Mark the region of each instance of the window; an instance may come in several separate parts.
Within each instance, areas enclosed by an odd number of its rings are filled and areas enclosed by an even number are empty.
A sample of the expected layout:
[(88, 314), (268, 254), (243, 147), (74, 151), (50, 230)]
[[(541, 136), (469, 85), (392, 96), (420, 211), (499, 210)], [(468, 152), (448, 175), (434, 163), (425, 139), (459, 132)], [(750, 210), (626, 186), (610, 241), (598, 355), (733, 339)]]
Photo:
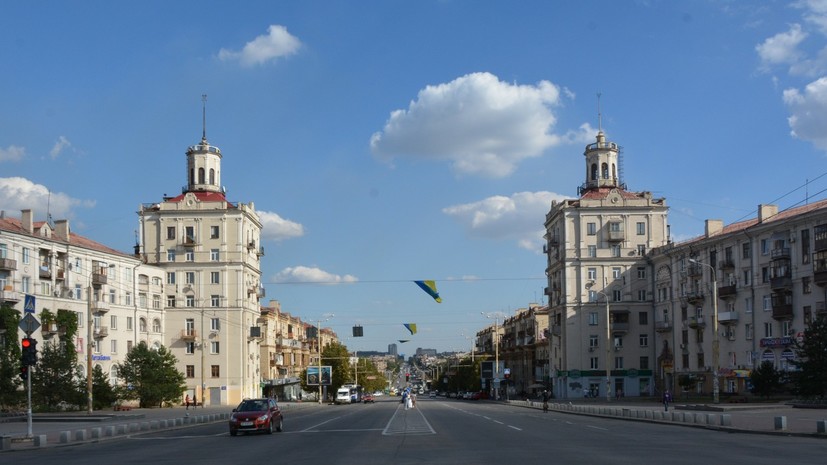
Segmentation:
[(766, 322), (762, 325), (764, 325), (764, 337), (773, 337), (772, 323), (770, 322)]
[(811, 280), (810, 277), (802, 277), (802, 284), (803, 292), (804, 294), (808, 294), (812, 292), (811, 284)]
[(599, 347), (599, 340), (598, 335), (590, 335), (589, 338), (589, 347), (591, 348), (595, 348)]
[(188, 336), (192, 336), (196, 335), (195, 330), (195, 319), (191, 318), (189, 318), (185, 320), (185, 334)]
[(211, 377), (216, 378), (220, 377), (220, 369), (219, 365), (211, 365)]
[(219, 295), (212, 295), (211, 298), (211, 306), (214, 307), (219, 307), (220, 305), (220, 299)]
[(133, 349), (134, 345), (133, 341), (129, 340), (128, 339), (126, 349), (127, 353), (131, 351)]
[(647, 356), (641, 356), (640, 358), (639, 365), (639, 369), (642, 370), (648, 370), (649, 368), (649, 357)]
[(189, 378), (195, 378), (195, 366), (193, 365), (186, 365), (186, 377)]
[(219, 354), (220, 350), (219, 341), (212, 341), (210, 344), (210, 353), (213, 354)]
[(743, 270), (743, 280), (744, 286), (750, 286), (751, 284), (751, 274), (750, 270), (746, 269), (748, 270)]
[(219, 226), (210, 226), (210, 237), (211, 239), (215, 239), (219, 238)]
[(116, 304), (117, 302), (116, 293), (115, 289), (111, 288), (110, 287), (109, 294), (109, 302), (113, 304)]
[(591, 357), (590, 360), (590, 369), (594, 370), (599, 369), (598, 357)]
[(597, 292), (593, 290), (589, 290), (588, 293), (588, 301), (593, 303), (596, 302), (597, 302), (597, 296), (598, 296)]
[(615, 279), (619, 279), (621, 276), (621, 268), (619, 267), (613, 267), (612, 270), (612, 277)]
[(126, 329), (129, 331), (133, 330), (133, 326), (134, 322), (133, 321), (133, 317), (128, 317), (130, 316), (126, 317)]
[(147, 300), (147, 295), (144, 293), (139, 293), (138, 304), (139, 308), (147, 308), (148, 298)]
[(142, 317), (143, 318), (139, 318), (139, 330), (140, 332), (145, 333), (147, 332), (147, 323), (146, 319)]
[(792, 322), (791, 320), (785, 320), (781, 322), (782, 332), (782, 336), (789, 336), (793, 335), (793, 331)]
[(189, 262), (193, 262), (194, 260), (194, 251), (192, 250), (187, 250), (185, 254), (185, 261)]
[(193, 308), (191, 307), (195, 307), (195, 297), (193, 296), (186, 296), (186, 307)]
[(168, 272), (167, 275), (167, 284), (176, 284), (175, 273), (176, 272)]
[(588, 245), (588, 257), (592, 258), (596, 258), (597, 256), (597, 249), (596, 245)]
[(637, 235), (645, 235), (646, 233), (646, 226), (644, 222), (637, 222), (636, 225), (636, 229)]
[(639, 343), (642, 348), (648, 347), (648, 334), (640, 334), (639, 337)]
[(746, 297), (744, 301), (744, 306), (746, 314), (747, 313), (752, 313), (753, 311), (753, 302), (751, 297)]
[(646, 289), (639, 289), (638, 292), (638, 301), (646, 301), (646, 296), (647, 292)]
[(167, 233), (165, 237), (169, 240), (174, 240), (176, 237), (176, 231), (174, 226), (170, 226), (166, 228)]
[(639, 312), (639, 322), (638, 322), (640, 326), (647, 326), (648, 324), (648, 312), (642, 311), (643, 312)]
[(210, 321), (211, 327), (211, 331), (219, 331), (220, 329), (220, 319), (218, 318), (211, 318), (211, 323)]
[(31, 293), (31, 281), (30, 277), (24, 275), (21, 279), (21, 289), (23, 293), (27, 294)]
[(213, 284), (220, 284), (220, 272), (216, 271), (212, 271), (211, 273), (210, 271), (210, 283)]
[(762, 283), (768, 283), (769, 281), (769, 268), (767, 267), (762, 267)]
[(131, 306), (132, 304), (132, 296), (131, 292), (126, 292), (124, 296), (125, 297), (124, 301), (124, 305)]
[(155, 309), (160, 309), (161, 307), (161, 296), (156, 294), (155, 293), (152, 297), (152, 308)]
[(176, 300), (174, 295), (168, 295), (167, 298), (167, 307), (170, 308), (175, 308), (176, 306)]
[(211, 261), (219, 261), (219, 249), (211, 249), (210, 253), (210, 257)]
[(809, 239), (810, 235), (809, 233), (809, 229), (802, 229), (801, 232), (801, 248), (802, 254), (801, 256), (802, 260), (802, 264), (810, 264), (810, 243)]
[(161, 333), (162, 332), (160, 319), (155, 318), (157, 319), (153, 319), (153, 332), (157, 333)]
[(110, 339), (110, 350), (112, 354), (116, 354), (118, 353), (117, 346), (117, 340), (112, 339), (111, 341)]
[(612, 291), (612, 299), (614, 302), (618, 302), (622, 301), (622, 290), (616, 289)]
[(638, 244), (640, 245), (637, 245), (637, 253), (639, 256), (643, 256), (646, 255), (646, 245), (642, 244)]
[(185, 346), (186, 348), (186, 354), (194, 354), (195, 352), (195, 343), (191, 341), (190, 342), (186, 342)]
[(185, 272), (185, 280), (186, 284), (195, 284), (195, 272)]
[(747, 242), (742, 244), (742, 258), (745, 259), (749, 259), (751, 254), (751, 249), (750, 244), (751, 243)]
[(587, 223), (587, 234), (590, 235), (596, 235), (596, 223), (590, 222), (591, 223)]
[(594, 326), (598, 325), (598, 313), (596, 312), (589, 312), (589, 317), (588, 315), (589, 320), (589, 324), (590, 326)]
[(110, 315), (110, 329), (115, 330), (116, 330), (118, 325), (117, 322), (117, 316), (115, 315)]
[(596, 280), (596, 268), (588, 268), (588, 280), (592, 281)]
[(176, 254), (175, 250), (173, 249), (169, 249), (167, 252), (167, 261), (170, 262), (175, 262)]
[(763, 311), (767, 312), (772, 310), (772, 300), (770, 295), (764, 295), (763, 298)]
[(769, 252), (769, 241), (766, 239), (761, 239), (760, 242), (761, 254), (766, 256)]
[(615, 335), (613, 344), (615, 349), (621, 349), (623, 346), (623, 338), (619, 336), (616, 336)]
[(616, 244), (611, 246), (611, 249), (612, 257), (618, 258), (621, 257), (621, 246)]
[(195, 243), (194, 228), (193, 226), (186, 226), (185, 229), (185, 237), (186, 241), (190, 243)]
[(29, 264), (31, 259), (30, 256), (30, 249), (28, 248), (23, 248), (22, 251), (22, 262), (25, 264)]
[(640, 279), (645, 279), (646, 277), (646, 268), (644, 267), (637, 267), (637, 278)]
[(623, 357), (615, 357), (614, 362), (614, 368), (617, 369), (623, 369), (624, 366), (623, 361)]

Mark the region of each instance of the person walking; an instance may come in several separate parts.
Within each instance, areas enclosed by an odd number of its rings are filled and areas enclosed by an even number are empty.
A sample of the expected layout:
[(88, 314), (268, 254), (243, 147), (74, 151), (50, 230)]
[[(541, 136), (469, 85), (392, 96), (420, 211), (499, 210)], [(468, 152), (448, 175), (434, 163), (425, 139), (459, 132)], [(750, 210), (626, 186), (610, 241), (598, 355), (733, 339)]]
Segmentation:
[(549, 394), (547, 390), (544, 390), (542, 398), (543, 402), (543, 409), (544, 413), (548, 413), (548, 406)]
[(665, 410), (666, 411), (668, 411), (669, 405), (669, 404), (672, 400), (672, 398), (671, 394), (669, 390), (666, 390), (663, 395), (663, 402)]
[(191, 400), (189, 395), (187, 394), (185, 397), (185, 405), (187, 410), (188, 410)]

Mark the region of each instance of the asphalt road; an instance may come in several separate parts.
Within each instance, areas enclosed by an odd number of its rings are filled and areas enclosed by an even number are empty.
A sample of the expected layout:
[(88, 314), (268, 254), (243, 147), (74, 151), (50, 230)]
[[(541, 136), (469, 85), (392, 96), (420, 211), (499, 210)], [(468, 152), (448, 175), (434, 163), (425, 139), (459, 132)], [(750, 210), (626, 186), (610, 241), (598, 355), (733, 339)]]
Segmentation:
[(143, 464), (224, 463), (340, 464), (344, 465), (389, 464), (480, 464), (505, 463), (522, 465), (540, 463), (636, 464), (675, 464), (724, 463), (737, 464), (822, 463), (827, 453), (827, 441), (815, 438), (734, 434), (695, 428), (638, 422), (510, 407), (499, 403), (465, 401), (419, 397), (416, 409), (404, 411), (397, 398), (380, 397), (376, 403), (334, 406), (316, 404), (285, 412), (284, 432), (271, 435), (245, 435), (230, 437), (224, 422), (194, 426), (96, 442), (30, 450), (16, 450), (2, 456), (4, 460), (29, 463), (56, 463), (75, 465), (94, 463)]

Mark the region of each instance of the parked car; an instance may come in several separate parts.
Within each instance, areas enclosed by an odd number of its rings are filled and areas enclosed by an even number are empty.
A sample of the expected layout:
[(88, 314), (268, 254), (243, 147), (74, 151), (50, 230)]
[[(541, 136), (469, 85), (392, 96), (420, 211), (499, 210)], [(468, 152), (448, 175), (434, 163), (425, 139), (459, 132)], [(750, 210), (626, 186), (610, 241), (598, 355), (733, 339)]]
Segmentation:
[(374, 394), (367, 393), (369, 394), (364, 394), (362, 397), (363, 403), (373, 403), (375, 402), (375, 398)]
[(268, 398), (260, 398), (258, 399), (245, 399), (234, 409), (229, 421), (229, 431), (231, 436), (235, 436), (240, 432), (265, 432), (270, 435), (274, 431), (283, 432), (283, 416), (275, 400)]

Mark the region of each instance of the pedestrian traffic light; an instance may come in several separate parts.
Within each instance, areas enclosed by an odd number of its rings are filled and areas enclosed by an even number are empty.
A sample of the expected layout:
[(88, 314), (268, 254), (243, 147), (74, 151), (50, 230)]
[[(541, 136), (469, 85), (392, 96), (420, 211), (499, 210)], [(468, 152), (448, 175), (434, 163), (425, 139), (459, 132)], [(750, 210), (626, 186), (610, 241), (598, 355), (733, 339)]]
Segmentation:
[(21, 361), (22, 365), (27, 366), (35, 365), (37, 362), (37, 340), (28, 337), (22, 339), (21, 346)]
[(20, 375), (21, 379), (25, 381), (28, 379), (28, 375), (29, 367), (26, 365), (21, 365), (20, 370)]

